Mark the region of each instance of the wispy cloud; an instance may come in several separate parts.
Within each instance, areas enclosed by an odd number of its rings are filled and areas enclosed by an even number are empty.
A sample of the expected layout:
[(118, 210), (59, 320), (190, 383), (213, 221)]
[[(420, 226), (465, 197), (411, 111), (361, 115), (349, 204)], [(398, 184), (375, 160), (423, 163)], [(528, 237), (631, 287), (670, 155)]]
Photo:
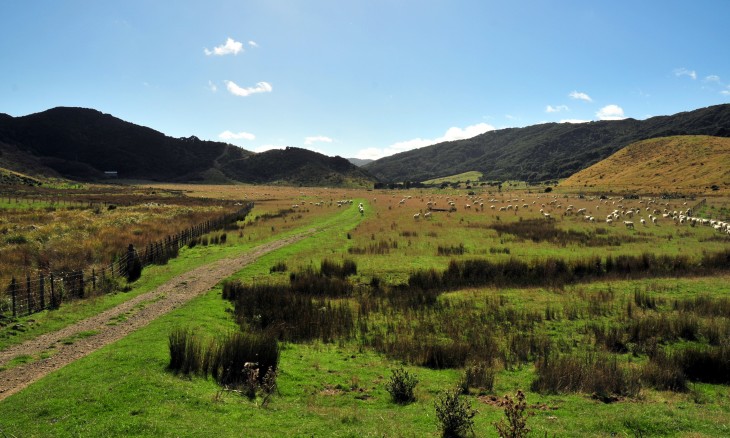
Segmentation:
[(330, 138), (325, 136), (310, 136), (305, 138), (304, 144), (307, 145), (311, 145), (316, 142), (320, 142), (331, 143), (334, 141)]
[(692, 70), (689, 70), (685, 68), (678, 68), (674, 70), (674, 75), (678, 77), (684, 76), (688, 76), (692, 79), (695, 80), (697, 79), (697, 75), (696, 71)]
[(236, 55), (244, 50), (243, 47), (243, 43), (236, 41), (229, 37), (224, 44), (219, 46), (215, 47), (211, 50), (204, 48), (204, 53), (208, 56), (214, 55), (217, 56), (231, 55)]
[(228, 91), (232, 94), (243, 97), (258, 93), (271, 92), (273, 89), (270, 83), (264, 82), (258, 82), (256, 86), (252, 87), (243, 88), (231, 81), (226, 80), (225, 83)]
[(596, 117), (600, 120), (621, 120), (626, 118), (624, 115), (624, 110), (616, 104), (612, 104), (603, 107), (596, 113)]
[(719, 93), (727, 96), (730, 96), (730, 86), (727, 87)]
[(376, 159), (402, 152), (427, 146), (447, 141), (452, 141), (469, 138), (496, 129), (492, 126), (485, 123), (480, 123), (475, 125), (471, 125), (464, 128), (454, 127), (449, 128), (443, 136), (433, 139), (426, 139), (418, 138), (395, 143), (385, 148), (368, 148), (361, 150), (356, 154), (356, 158), (365, 159)]
[(588, 95), (586, 93), (575, 91), (574, 91), (569, 94), (569, 97), (576, 100), (580, 100), (588, 102), (592, 102), (592, 98)]
[(248, 43), (249, 46), (252, 47), (257, 48), (259, 47), (258, 43), (254, 42), (256, 41), (249, 40)]
[(559, 105), (555, 107), (551, 106), (552, 105), (547, 105), (545, 112), (550, 113), (554, 113), (563, 111), (567, 111), (570, 109), (565, 105)]
[(207, 87), (210, 91), (214, 93), (217, 92), (217, 85), (210, 80), (208, 82), (208, 87)]
[(720, 77), (716, 75), (709, 75), (704, 78), (705, 83), (706, 82), (715, 82), (720, 83)]
[(223, 140), (229, 141), (232, 140), (253, 140), (256, 138), (254, 134), (246, 132), (241, 132), (235, 133), (231, 131), (227, 130), (221, 133), (220, 133), (218, 137)]

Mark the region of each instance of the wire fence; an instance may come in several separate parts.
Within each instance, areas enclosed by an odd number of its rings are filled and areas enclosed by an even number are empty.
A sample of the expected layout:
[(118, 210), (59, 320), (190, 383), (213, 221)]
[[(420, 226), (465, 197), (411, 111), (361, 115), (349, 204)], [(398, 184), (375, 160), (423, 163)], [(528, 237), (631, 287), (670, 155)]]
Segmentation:
[(177, 234), (149, 243), (143, 248), (136, 248), (130, 244), (126, 251), (104, 266), (95, 266), (80, 270), (64, 271), (45, 271), (39, 270), (20, 279), (14, 277), (0, 296), (0, 318), (16, 317), (33, 314), (46, 309), (57, 309), (63, 302), (112, 292), (117, 289), (118, 279), (137, 280), (143, 267), (155, 264), (164, 264), (177, 256), (180, 249), (194, 240), (208, 233), (225, 228), (229, 224), (245, 219), (253, 207), (254, 203), (246, 203), (236, 211), (191, 227)]

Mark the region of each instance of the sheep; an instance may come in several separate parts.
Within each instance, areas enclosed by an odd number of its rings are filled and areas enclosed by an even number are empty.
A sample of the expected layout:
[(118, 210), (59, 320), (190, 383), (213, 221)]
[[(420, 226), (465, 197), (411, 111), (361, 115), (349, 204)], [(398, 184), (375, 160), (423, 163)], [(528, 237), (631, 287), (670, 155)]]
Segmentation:
[(430, 211), (425, 213), (424, 214), (424, 218), (431, 218), (432, 214)]
[(415, 213), (413, 216), (414, 219), (417, 220), (420, 218), (420, 213)]
[(640, 223), (644, 226), (646, 226), (646, 221), (643, 217), (641, 218), (640, 219)]
[(607, 217), (606, 222), (608, 225), (612, 225), (613, 221), (613, 219), (609, 218), (608, 219)]
[(624, 221), (624, 225), (629, 229), (634, 229), (634, 223), (631, 221)]

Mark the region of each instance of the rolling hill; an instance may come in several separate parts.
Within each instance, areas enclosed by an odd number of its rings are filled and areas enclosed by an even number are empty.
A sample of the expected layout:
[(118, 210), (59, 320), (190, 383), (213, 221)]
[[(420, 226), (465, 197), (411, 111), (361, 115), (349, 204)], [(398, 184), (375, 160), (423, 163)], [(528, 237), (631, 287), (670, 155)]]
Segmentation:
[(200, 140), (194, 136), (187, 138), (173, 138), (147, 127), (136, 125), (92, 109), (60, 107), (18, 118), (0, 113), (0, 167), (37, 176), (61, 176), (77, 180), (103, 180), (105, 171), (116, 171), (119, 178), (177, 182), (191, 181), (302, 184), (317, 185), (372, 185), (376, 178), (344, 159), (293, 148), (256, 154), (227, 143)]
[(483, 180), (513, 180), (542, 181), (567, 177), (598, 162), (631, 143), (652, 138), (679, 135), (706, 135), (730, 137), (730, 103), (667, 116), (662, 116), (641, 120), (628, 119), (617, 121), (601, 121), (577, 124), (563, 123), (552, 123), (491, 131), (469, 139), (442, 143), (385, 157), (362, 167), (383, 181), (422, 181), (472, 171), (483, 172)]
[(673, 136), (640, 141), (627, 146), (604, 160), (575, 174), (561, 183), (560, 187), (588, 192), (624, 191), (656, 194), (669, 193), (694, 194), (710, 193), (725, 194), (730, 193), (730, 138), (703, 136)]

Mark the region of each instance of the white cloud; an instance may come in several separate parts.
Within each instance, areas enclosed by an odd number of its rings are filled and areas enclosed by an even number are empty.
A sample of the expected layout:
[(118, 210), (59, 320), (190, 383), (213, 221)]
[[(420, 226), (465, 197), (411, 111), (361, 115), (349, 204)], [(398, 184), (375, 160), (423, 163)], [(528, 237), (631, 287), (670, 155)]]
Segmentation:
[(427, 146), (447, 141), (452, 141), (469, 138), (496, 129), (492, 126), (485, 123), (480, 123), (475, 125), (471, 125), (464, 128), (454, 127), (449, 128), (443, 136), (433, 139), (426, 139), (418, 138), (395, 143), (385, 148), (368, 148), (360, 150), (356, 155), (356, 158), (365, 159), (376, 159), (402, 152)]
[(210, 80), (208, 82), (208, 87), (207, 87), (210, 91), (214, 93), (217, 92), (217, 85)]
[(616, 105), (612, 104), (603, 107), (596, 113), (596, 117), (600, 120), (620, 120), (625, 119), (624, 112), (622, 108)]
[(266, 145), (262, 145), (257, 147), (253, 149), (253, 152), (258, 153), (264, 152), (270, 150), (281, 149), (285, 149), (285, 146), (284, 146), (268, 144)]
[(559, 105), (555, 107), (551, 106), (552, 105), (547, 105), (545, 112), (550, 113), (552, 113), (564, 111), (568, 111), (570, 109), (565, 105)]
[(265, 82), (258, 82), (255, 87), (242, 88), (233, 82), (227, 80), (223, 82), (225, 82), (228, 91), (236, 96), (240, 96), (244, 97), (256, 93), (271, 92), (273, 88), (269, 83)]
[(589, 120), (573, 119), (562, 119), (564, 120), (560, 120), (559, 123), (568, 123), (575, 124), (586, 123), (590, 122)]
[(260, 46), (254, 41), (250, 40), (249, 39), (248, 44), (251, 48), (252, 47), (256, 48)]
[(218, 56), (222, 56), (231, 54), (236, 55), (244, 50), (243, 47), (243, 43), (236, 41), (229, 37), (224, 44), (219, 46), (215, 47), (211, 50), (204, 48), (204, 53), (208, 56), (214, 55)]
[(253, 140), (256, 138), (254, 134), (245, 132), (241, 132), (235, 133), (227, 130), (221, 133), (220, 133), (218, 137), (223, 140), (228, 140), (226, 141), (235, 140)]
[(316, 142), (320, 142), (331, 143), (334, 141), (330, 138), (325, 136), (310, 136), (305, 138), (304, 144), (307, 145), (311, 145)]
[(586, 93), (575, 91), (574, 91), (569, 94), (570, 98), (578, 100), (582, 100), (588, 102), (592, 102), (592, 98), (588, 95)]
[(721, 91), (720, 93), (723, 95), (730, 96), (730, 86), (726, 89)]
[(693, 70), (689, 70), (685, 68), (678, 68), (674, 70), (674, 72), (675, 76), (679, 77), (684, 76), (688, 76), (694, 80), (698, 79), (697, 78), (697, 73)]
[(720, 83), (720, 77), (716, 75), (709, 75), (705, 77), (704, 81), (707, 82), (715, 82)]

